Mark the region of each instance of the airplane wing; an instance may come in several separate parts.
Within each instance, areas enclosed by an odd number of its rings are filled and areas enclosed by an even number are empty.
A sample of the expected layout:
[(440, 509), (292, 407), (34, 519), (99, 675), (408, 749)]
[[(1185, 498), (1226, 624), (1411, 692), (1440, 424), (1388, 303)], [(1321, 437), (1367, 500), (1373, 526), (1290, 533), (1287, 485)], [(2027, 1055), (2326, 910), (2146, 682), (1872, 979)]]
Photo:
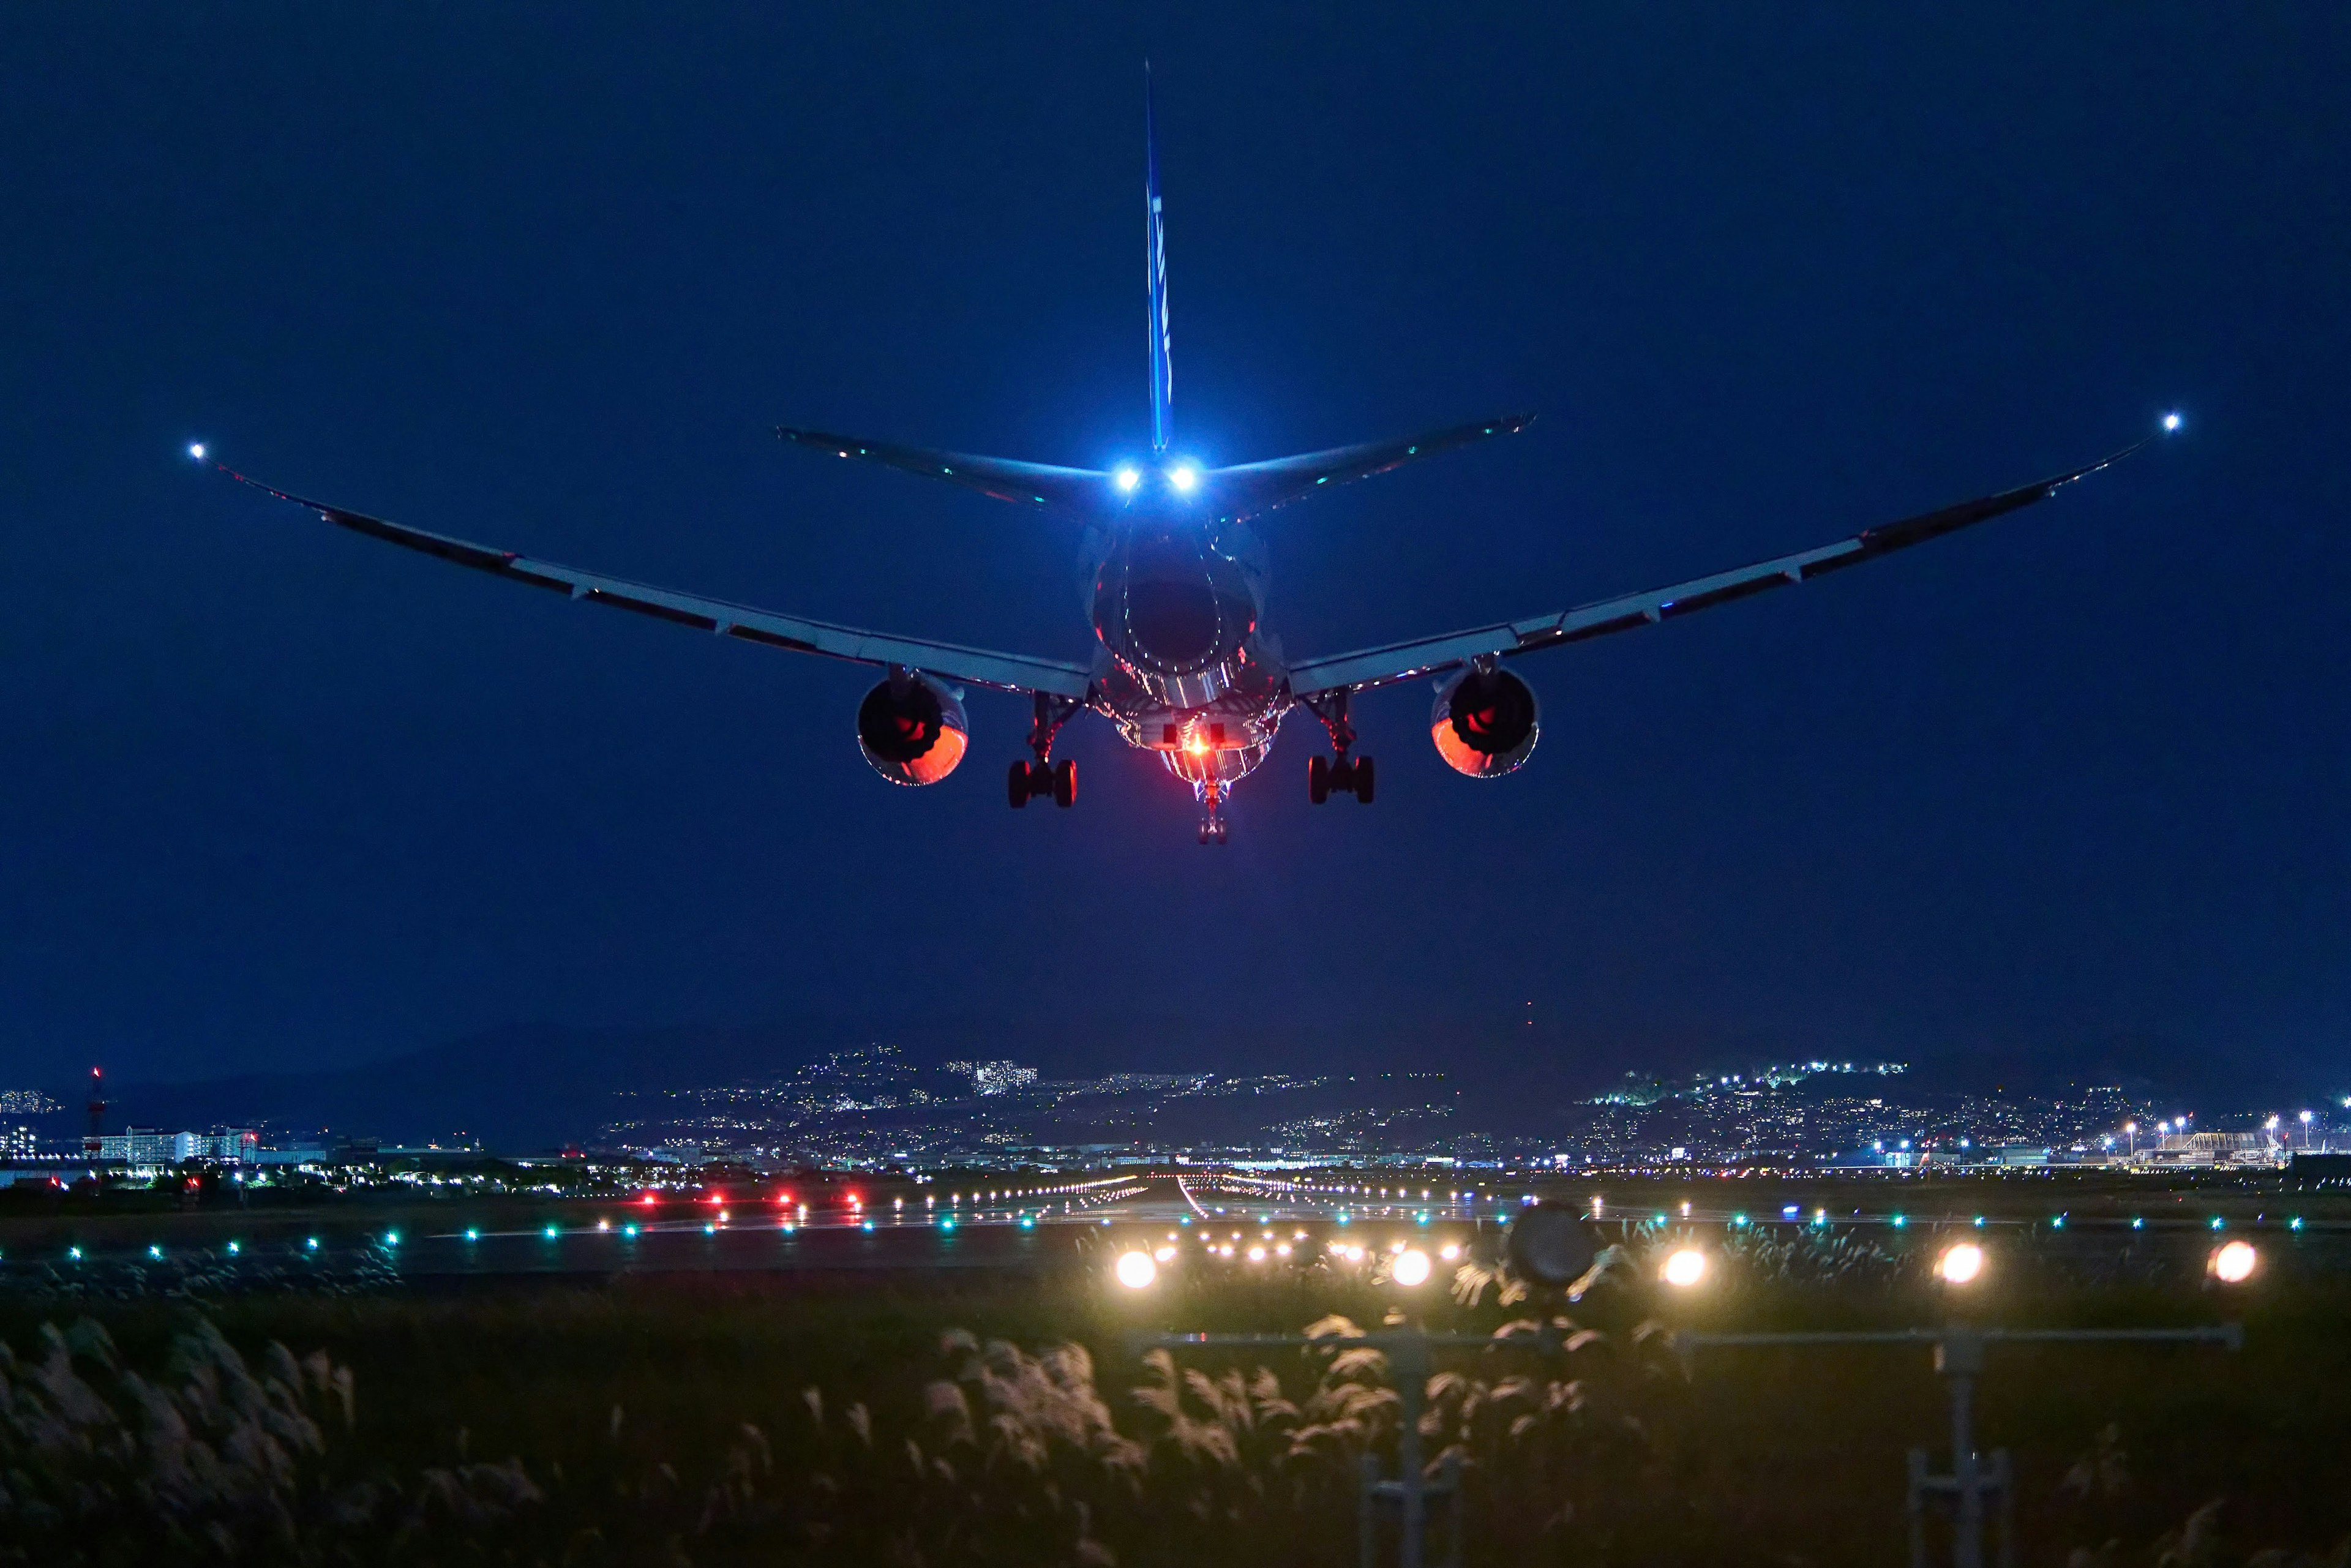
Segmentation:
[(973, 489), (998, 499), (1030, 505), (1100, 508), (1110, 496), (1110, 476), (1103, 472), (890, 444), (806, 429), (778, 427), (780, 440), (822, 454), (875, 463)]
[(1576, 609), (1292, 664), (1289, 675), (1291, 693), (1301, 698), (1337, 691), (1358, 691), (1444, 672), (1481, 656), (1510, 656), (1635, 629), (1851, 567), (2041, 502), (2065, 486), (2132, 455), (2154, 437), (2131, 444), (2081, 468), (2031, 484), (1868, 529), (1827, 545), (1659, 589), (1600, 601)]
[(575, 600), (611, 606), (748, 643), (815, 653), (877, 666), (900, 665), (940, 677), (1019, 694), (1047, 693), (1083, 702), (1092, 687), (1088, 670), (1077, 664), (923, 640), (895, 637), (786, 615), (581, 570), (406, 527), (278, 490), (214, 462), (214, 467), (241, 484), (317, 512), (324, 520), (347, 529), (526, 585), (561, 592)]
[(1316, 490), (1374, 476), (1410, 462), (1489, 438), (1518, 433), (1532, 422), (1533, 415), (1511, 415), (1388, 442), (1364, 444), (1211, 470), (1203, 476), (1206, 490), (1220, 516), (1229, 520), (1255, 515), (1301, 498)]

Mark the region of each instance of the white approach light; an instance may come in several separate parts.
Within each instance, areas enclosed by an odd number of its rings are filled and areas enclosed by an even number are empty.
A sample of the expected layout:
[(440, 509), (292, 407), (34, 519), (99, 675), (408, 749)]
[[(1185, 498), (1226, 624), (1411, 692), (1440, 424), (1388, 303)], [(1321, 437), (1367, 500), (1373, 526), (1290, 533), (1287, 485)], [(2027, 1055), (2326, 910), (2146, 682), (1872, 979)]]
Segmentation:
[(1970, 1283), (1979, 1277), (1984, 1265), (1984, 1255), (1981, 1248), (1972, 1243), (1961, 1242), (1949, 1249), (1938, 1258), (1936, 1273), (1947, 1283), (1959, 1285)]
[(1177, 465), (1168, 471), (1168, 479), (1176, 490), (1184, 494), (1189, 494), (1196, 487), (1198, 481), (1198, 471), (1191, 465), (1187, 464)]
[(1155, 1281), (1158, 1269), (1152, 1256), (1141, 1250), (1129, 1250), (1119, 1256), (1114, 1267), (1115, 1277), (1122, 1285), (1134, 1290), (1146, 1289)]
[(1706, 1254), (1697, 1249), (1685, 1247), (1675, 1250), (1666, 1260), (1660, 1274), (1666, 1283), (1678, 1289), (1687, 1289), (1701, 1283), (1708, 1268)]
[(2241, 1239), (2227, 1242), (2212, 1254), (2211, 1270), (2215, 1277), (2225, 1283), (2237, 1284), (2246, 1281), (2254, 1271), (2258, 1259), (2256, 1249), (2249, 1243)]
[(1392, 1276), (1395, 1282), (1408, 1288), (1419, 1286), (1426, 1281), (1431, 1272), (1431, 1262), (1426, 1253), (1417, 1249), (1408, 1249), (1396, 1256), (1392, 1266)]
[(1122, 466), (1114, 472), (1114, 482), (1122, 492), (1134, 492), (1140, 481), (1140, 472), (1132, 466)]

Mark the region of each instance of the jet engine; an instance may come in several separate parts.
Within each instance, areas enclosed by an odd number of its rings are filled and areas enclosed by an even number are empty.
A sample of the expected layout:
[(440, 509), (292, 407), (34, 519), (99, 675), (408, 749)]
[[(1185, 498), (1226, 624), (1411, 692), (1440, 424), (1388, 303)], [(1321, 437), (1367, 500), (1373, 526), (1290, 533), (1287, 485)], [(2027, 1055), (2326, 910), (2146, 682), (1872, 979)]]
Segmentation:
[(888, 780), (906, 786), (931, 785), (945, 779), (962, 761), (968, 746), (967, 719), (962, 704), (949, 688), (927, 675), (914, 673), (880, 683), (864, 696), (856, 716), (859, 744), (865, 759)]
[(1441, 686), (1431, 716), (1431, 737), (1442, 758), (1458, 772), (1475, 778), (1496, 778), (1517, 769), (1533, 750), (1539, 735), (1539, 705), (1532, 688), (1518, 675), (1499, 668), (1481, 669), (1473, 665)]

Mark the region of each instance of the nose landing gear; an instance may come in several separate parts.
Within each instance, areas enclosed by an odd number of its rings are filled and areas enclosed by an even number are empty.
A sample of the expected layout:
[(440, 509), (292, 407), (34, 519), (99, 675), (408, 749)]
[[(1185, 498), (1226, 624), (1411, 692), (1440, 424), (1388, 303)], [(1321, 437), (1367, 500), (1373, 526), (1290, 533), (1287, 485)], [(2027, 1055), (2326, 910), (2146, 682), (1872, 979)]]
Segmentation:
[(1211, 779), (1203, 786), (1201, 797), (1204, 811), (1199, 827), (1199, 841), (1203, 844), (1225, 844), (1228, 840), (1229, 822), (1222, 816), (1223, 792), (1221, 781)]

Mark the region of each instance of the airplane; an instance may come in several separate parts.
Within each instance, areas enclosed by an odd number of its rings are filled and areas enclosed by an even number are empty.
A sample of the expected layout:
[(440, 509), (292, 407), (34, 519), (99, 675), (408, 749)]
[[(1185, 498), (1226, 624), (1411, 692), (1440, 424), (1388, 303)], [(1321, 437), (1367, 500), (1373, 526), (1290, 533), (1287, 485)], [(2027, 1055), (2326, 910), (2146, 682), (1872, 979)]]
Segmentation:
[[(1453, 425), (1421, 435), (1214, 468), (1187, 456), (1175, 438), (1164, 206), (1146, 65), (1144, 173), (1150, 429), (1149, 450), (1105, 469), (1069, 467), (904, 446), (790, 426), (776, 433), (791, 445), (932, 477), (1016, 505), (1072, 515), (1084, 524), (1080, 555), (1095, 643), (1086, 663), (982, 650), (946, 642), (883, 634), (604, 576), (380, 519), (252, 480), (193, 444), (189, 455), (237, 482), (307, 508), (341, 528), (511, 580), (744, 642), (878, 665), (885, 674), (860, 702), (855, 727), (862, 756), (883, 778), (904, 786), (935, 786), (956, 771), (970, 747), (963, 685), (1029, 697), (1029, 757), (1011, 764), (1006, 789), (1012, 808), (1048, 798), (1065, 809), (1078, 797), (1075, 761), (1052, 755), (1061, 727), (1083, 711), (1106, 718), (1131, 747), (1154, 753), (1196, 792), (1202, 844), (1227, 842), (1230, 791), (1265, 761), (1286, 718), (1301, 710), (1322, 724), (1331, 752), (1309, 758), (1308, 796), (1318, 806), (1342, 792), (1370, 805), (1378, 779), (1374, 758), (1360, 752), (1350, 704), (1359, 694), (1426, 676), (1437, 682), (1428, 733), (1444, 763), (1471, 779), (1514, 773), (1530, 757), (1540, 735), (1540, 702), (1513, 663), (1524, 654), (1644, 627), (1864, 563), (2038, 503), (2158, 438), (2153, 434), (2069, 472), (1868, 528), (1813, 549), (1582, 606), (1333, 655), (1290, 661), (1263, 620), (1269, 563), (1256, 518), (1323, 491), (1526, 427), (1532, 416), (1518, 414)], [(2159, 430), (2176, 433), (2181, 417), (2168, 413)]]

